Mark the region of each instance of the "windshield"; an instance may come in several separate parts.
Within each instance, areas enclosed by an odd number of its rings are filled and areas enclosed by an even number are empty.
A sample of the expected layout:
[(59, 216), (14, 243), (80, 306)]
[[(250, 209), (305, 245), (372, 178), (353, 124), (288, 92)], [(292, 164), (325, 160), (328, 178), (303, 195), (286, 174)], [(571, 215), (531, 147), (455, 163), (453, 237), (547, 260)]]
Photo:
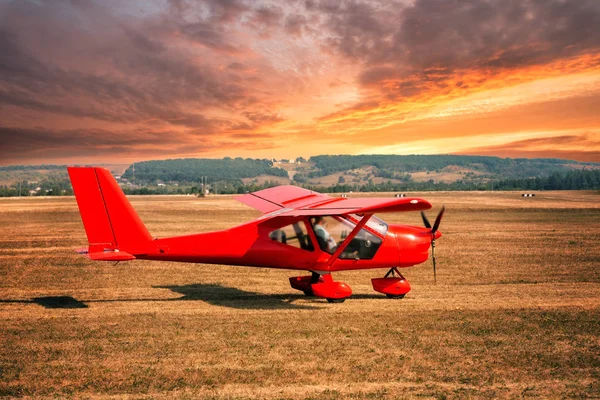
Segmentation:
[[(337, 216), (319, 216), (311, 219), (311, 224), (321, 250), (333, 254), (337, 249), (346, 239), (357, 224), (349, 219)], [(365, 229), (361, 229), (345, 248), (338, 258), (343, 259), (372, 259), (382, 242), (381, 239)]]
[[(378, 233), (382, 236), (385, 236), (388, 230), (388, 225), (384, 221), (377, 217), (378, 216), (373, 215), (366, 224), (366, 226)], [(355, 214), (349, 215), (358, 222), (362, 220), (363, 216)]]

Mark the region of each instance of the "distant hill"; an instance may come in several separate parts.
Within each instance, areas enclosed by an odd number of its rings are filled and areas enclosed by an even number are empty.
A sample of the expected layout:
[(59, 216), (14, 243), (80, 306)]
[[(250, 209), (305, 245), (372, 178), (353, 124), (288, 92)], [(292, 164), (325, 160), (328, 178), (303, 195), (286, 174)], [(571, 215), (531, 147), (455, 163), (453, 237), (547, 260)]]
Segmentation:
[(67, 173), (66, 166), (60, 165), (13, 165), (9, 166), (0, 166), (0, 185), (10, 185), (19, 182), (27, 181), (36, 183), (48, 178), (63, 179), (67, 178)]
[[(0, 166), (0, 197), (10, 196), (51, 195), (70, 195), (73, 193), (69, 179), (66, 165), (43, 165), (18, 165)], [(109, 169), (115, 175), (119, 175), (128, 165), (116, 164), (98, 165)]]
[[(526, 189), (531, 190), (588, 189), (600, 189), (600, 163), (582, 162), (558, 159), (517, 159), (481, 156), (443, 155), (321, 155), (306, 159), (273, 161), (265, 159), (238, 158), (208, 159), (177, 159), (140, 162), (129, 166), (107, 166), (115, 176), (121, 175), (118, 180), (128, 194), (200, 193), (202, 177), (207, 177), (209, 191), (220, 193), (243, 193), (283, 184), (293, 184), (324, 192), (440, 190), (503, 190)], [(59, 195), (72, 193), (65, 166), (51, 165), (0, 167), (0, 196), (29, 195)]]
[(576, 168), (591, 167), (596, 168), (600, 167), (600, 163), (584, 163), (570, 160), (552, 159), (527, 159), (521, 158), (517, 159), (482, 156), (436, 155), (361, 155), (355, 156), (347, 155), (327, 155), (311, 157), (309, 161), (314, 163), (315, 169), (308, 176), (322, 176), (341, 171), (346, 171), (358, 169), (365, 167), (375, 167), (375, 176), (381, 176), (385, 178), (391, 178), (395, 175), (403, 175), (408, 173), (425, 172), (457, 171), (464, 170), (496, 178), (522, 178), (547, 176), (555, 172), (564, 172)]
[(265, 159), (235, 158), (235, 159), (227, 157), (223, 159), (176, 159), (140, 162), (128, 168), (121, 177), (130, 181), (134, 179), (137, 184), (146, 184), (160, 181), (165, 182), (190, 183), (199, 182), (202, 176), (206, 176), (211, 181), (225, 180), (223, 181), (239, 180), (246, 178), (253, 178), (263, 175), (268, 175), (278, 177), (288, 177), (288, 173), (282, 169), (273, 167), (273, 162)]

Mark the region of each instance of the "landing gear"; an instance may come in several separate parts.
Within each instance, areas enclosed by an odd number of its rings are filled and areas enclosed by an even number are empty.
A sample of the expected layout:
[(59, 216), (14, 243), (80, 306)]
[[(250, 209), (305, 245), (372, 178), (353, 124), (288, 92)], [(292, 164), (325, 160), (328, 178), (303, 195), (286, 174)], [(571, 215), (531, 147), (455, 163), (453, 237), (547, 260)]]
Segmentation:
[(320, 274), (314, 272), (309, 276), (304, 276), (290, 277), (289, 279), (291, 287), (298, 290), (302, 291), (306, 296), (314, 296), (312, 285), (323, 281)]
[(345, 298), (341, 298), (337, 299), (331, 298), (327, 298), (327, 301), (330, 303), (342, 303), (347, 299)]
[(386, 294), (386, 297), (392, 299), (401, 299), (405, 297), (405, 294), (398, 295)]
[(373, 278), (372, 283), (373, 289), (378, 292), (385, 294), (387, 298), (398, 299), (404, 298), (406, 294), (410, 291), (410, 285), (401, 273), (394, 267), (389, 270), (383, 278)]
[(313, 272), (311, 276), (302, 276), (289, 278), (292, 288), (302, 291), (308, 296), (314, 296), (324, 298), (331, 303), (341, 303), (352, 294), (351, 288), (346, 284), (342, 282), (338, 282), (334, 281), (330, 273), (323, 274), (323, 275)]

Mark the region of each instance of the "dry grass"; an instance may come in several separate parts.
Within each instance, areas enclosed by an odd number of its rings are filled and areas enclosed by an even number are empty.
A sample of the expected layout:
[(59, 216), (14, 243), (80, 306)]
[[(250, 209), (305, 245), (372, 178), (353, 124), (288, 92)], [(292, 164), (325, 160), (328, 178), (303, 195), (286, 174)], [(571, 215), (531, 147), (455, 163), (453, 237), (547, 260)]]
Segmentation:
[[(0, 199), (0, 397), (152, 398), (387, 399), (402, 397), (444, 398), (549, 397), (596, 397), (600, 395), (600, 195), (589, 192), (547, 192), (526, 200), (517, 193), (421, 193), (436, 206), (448, 206), (442, 229), (444, 235), (438, 242), (438, 285), (433, 285), (429, 263), (406, 271), (414, 290), (403, 300), (387, 300), (371, 290), (369, 278), (385, 273), (379, 270), (336, 273), (335, 278), (351, 284), (355, 295), (343, 304), (329, 304), (322, 300), (305, 298), (286, 284), (291, 271), (136, 261), (118, 264), (92, 263), (71, 250), (85, 245), (85, 236), (73, 198)], [(224, 228), (254, 218), (258, 213), (226, 197), (200, 199), (189, 197), (135, 197), (132, 202), (154, 235), (163, 236)], [(387, 221), (421, 224), (417, 213), (388, 215)]]

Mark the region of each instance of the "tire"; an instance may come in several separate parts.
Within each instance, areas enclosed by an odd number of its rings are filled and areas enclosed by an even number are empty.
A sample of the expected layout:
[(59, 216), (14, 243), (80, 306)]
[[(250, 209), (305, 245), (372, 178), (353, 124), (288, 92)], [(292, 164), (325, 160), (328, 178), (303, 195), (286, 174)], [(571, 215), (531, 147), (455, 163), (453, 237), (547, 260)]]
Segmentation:
[(405, 297), (405, 294), (398, 295), (386, 294), (386, 297), (392, 299), (401, 299)]
[(337, 299), (331, 298), (327, 298), (327, 301), (330, 303), (342, 303), (347, 299), (345, 298), (341, 298)]

